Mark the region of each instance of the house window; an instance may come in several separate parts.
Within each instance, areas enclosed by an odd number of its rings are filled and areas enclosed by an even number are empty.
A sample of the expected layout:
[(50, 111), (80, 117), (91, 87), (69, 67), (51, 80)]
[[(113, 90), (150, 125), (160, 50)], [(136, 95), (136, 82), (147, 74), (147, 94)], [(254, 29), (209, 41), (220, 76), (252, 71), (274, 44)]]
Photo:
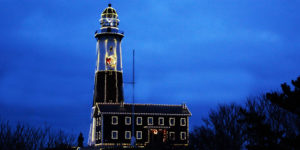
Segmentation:
[(125, 131), (125, 139), (131, 139), (131, 131)]
[(175, 132), (169, 132), (169, 139), (173, 141), (175, 140)]
[(163, 117), (159, 117), (158, 120), (158, 124), (160, 125), (164, 125), (164, 118)]
[(136, 139), (142, 139), (142, 131), (136, 131)]
[(112, 131), (111, 134), (111, 138), (114, 139), (118, 139), (118, 131)]
[(98, 140), (102, 139), (101, 138), (101, 132), (99, 130), (98, 135)]
[(118, 123), (118, 116), (112, 116), (112, 125), (117, 125)]
[(131, 117), (125, 117), (125, 125), (131, 125)]
[(153, 117), (148, 117), (148, 125), (153, 125)]
[(169, 118), (169, 125), (171, 126), (175, 126), (175, 118)]
[(180, 121), (180, 125), (182, 126), (186, 126), (186, 118), (181, 118)]
[(142, 117), (137, 117), (137, 125), (142, 125)]
[(98, 125), (101, 125), (102, 121), (101, 122), (101, 117), (99, 117), (98, 120)]
[(186, 132), (180, 132), (180, 139), (182, 140), (186, 140)]

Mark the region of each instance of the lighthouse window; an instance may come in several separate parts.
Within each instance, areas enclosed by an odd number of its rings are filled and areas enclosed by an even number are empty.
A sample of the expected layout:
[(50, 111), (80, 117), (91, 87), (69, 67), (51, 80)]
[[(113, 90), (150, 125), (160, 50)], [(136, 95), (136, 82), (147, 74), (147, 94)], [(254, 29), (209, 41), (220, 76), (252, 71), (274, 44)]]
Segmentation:
[(118, 123), (118, 116), (112, 116), (112, 125), (117, 125)]
[(125, 117), (125, 125), (130, 125), (131, 123), (131, 117)]
[(137, 117), (137, 125), (142, 125), (142, 117)]
[(158, 120), (158, 124), (160, 125), (164, 125), (164, 118), (163, 117), (159, 117)]
[(148, 125), (153, 125), (153, 117), (148, 117)]
[(182, 126), (186, 126), (186, 118), (181, 118), (180, 121), (180, 125)]
[(131, 131), (125, 131), (125, 139), (131, 139)]
[(118, 131), (114, 131), (116, 130), (112, 131), (111, 136), (112, 139), (118, 139)]
[(136, 139), (142, 139), (142, 131), (136, 131)]
[(170, 126), (175, 126), (175, 118), (170, 118), (169, 121)]

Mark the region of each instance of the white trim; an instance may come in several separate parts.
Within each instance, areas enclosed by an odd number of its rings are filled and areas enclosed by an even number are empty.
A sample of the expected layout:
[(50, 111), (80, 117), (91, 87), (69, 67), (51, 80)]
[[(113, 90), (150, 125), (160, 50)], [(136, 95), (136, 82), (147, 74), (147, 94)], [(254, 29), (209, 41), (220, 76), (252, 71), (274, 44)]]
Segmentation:
[[(111, 135), (111, 139), (118, 139), (118, 131), (116, 130), (112, 130)], [(116, 133), (116, 137), (113, 137), (113, 133)]]
[[(160, 113), (134, 113), (134, 115), (144, 115), (159, 116), (192, 116), (189, 114), (176, 114)], [(130, 113), (128, 112), (100, 112), (100, 114), (109, 115), (132, 115), (131, 111)]]
[[(111, 119), (111, 124), (113, 125), (117, 125), (118, 123), (118, 116), (112, 116)], [(114, 118), (116, 119), (116, 122), (113, 122)]]
[[(137, 125), (142, 125), (142, 117), (137, 117), (136, 122)], [(140, 118), (141, 122), (139, 123), (138, 119), (139, 120)]]
[[(152, 117), (148, 117), (147, 120), (147, 124), (149, 125), (153, 125), (154, 123), (153, 117)], [(149, 119), (151, 118), (152, 119), (152, 123), (149, 122)]]
[[(169, 118), (169, 126), (175, 126), (175, 118), (174, 117), (170, 117), (172, 118)], [(172, 125), (171, 120), (174, 120), (174, 121)]]
[[(180, 139), (182, 140), (186, 140), (186, 132), (180, 132)], [(184, 133), (184, 137), (183, 135)]]
[[(125, 121), (125, 125), (131, 125), (131, 117), (128, 117), (129, 116), (125, 117)], [(126, 122), (126, 120), (129, 118), (129, 123)]]
[[(169, 139), (173, 141), (177, 140), (176, 139), (175, 132), (169, 132)], [(171, 134), (175, 134), (173, 135), (174, 137), (174, 139), (171, 139)]]
[[(159, 117), (158, 120), (158, 125), (164, 125), (164, 117)], [(160, 119), (162, 119), (162, 124), (160, 123)]]
[[(143, 139), (142, 138), (142, 131), (136, 131), (136, 139)], [(141, 135), (141, 137), (140, 138), (138, 137), (138, 133), (140, 133)]]
[[(186, 118), (180, 118), (180, 126), (186, 126)], [(184, 120), (184, 124), (183, 125), (182, 120)]]
[[(125, 139), (131, 139), (131, 131), (125, 131)], [(129, 138), (126, 137), (126, 133), (129, 133)]]

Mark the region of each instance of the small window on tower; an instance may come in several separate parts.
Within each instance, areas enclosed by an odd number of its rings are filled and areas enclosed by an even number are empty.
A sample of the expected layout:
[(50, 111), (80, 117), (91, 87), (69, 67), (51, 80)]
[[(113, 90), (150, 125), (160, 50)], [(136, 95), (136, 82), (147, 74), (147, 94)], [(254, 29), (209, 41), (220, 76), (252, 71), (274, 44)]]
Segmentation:
[(118, 116), (112, 116), (112, 125), (117, 125), (118, 123)]
[(113, 47), (111, 45), (109, 49), (110, 51), (111, 53), (113, 51)]
[(131, 125), (131, 117), (125, 117), (125, 125)]

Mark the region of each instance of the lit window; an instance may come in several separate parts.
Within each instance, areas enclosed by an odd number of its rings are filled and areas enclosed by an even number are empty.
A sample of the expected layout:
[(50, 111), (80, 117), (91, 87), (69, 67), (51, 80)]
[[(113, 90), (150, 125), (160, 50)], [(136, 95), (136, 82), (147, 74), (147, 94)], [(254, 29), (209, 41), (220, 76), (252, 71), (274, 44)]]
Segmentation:
[(131, 139), (131, 131), (125, 131), (125, 139)]
[(164, 118), (163, 117), (159, 117), (158, 120), (158, 124), (160, 125), (164, 125)]
[(118, 139), (118, 131), (112, 131), (111, 134), (111, 138), (114, 139)]
[(125, 125), (130, 125), (131, 123), (131, 117), (125, 117)]
[(180, 132), (180, 139), (182, 140), (186, 140), (186, 132)]
[(136, 139), (142, 139), (142, 131), (136, 131)]
[(117, 125), (118, 123), (118, 116), (112, 116), (112, 125)]
[(186, 118), (181, 118), (180, 121), (180, 125), (182, 126), (186, 126)]
[(175, 139), (175, 132), (169, 132), (169, 136), (170, 140), (174, 141)]
[(148, 125), (153, 125), (153, 117), (148, 117)]
[(169, 125), (171, 126), (175, 126), (175, 118), (169, 118)]
[(142, 117), (137, 117), (137, 125), (142, 125)]

